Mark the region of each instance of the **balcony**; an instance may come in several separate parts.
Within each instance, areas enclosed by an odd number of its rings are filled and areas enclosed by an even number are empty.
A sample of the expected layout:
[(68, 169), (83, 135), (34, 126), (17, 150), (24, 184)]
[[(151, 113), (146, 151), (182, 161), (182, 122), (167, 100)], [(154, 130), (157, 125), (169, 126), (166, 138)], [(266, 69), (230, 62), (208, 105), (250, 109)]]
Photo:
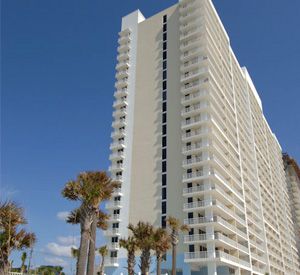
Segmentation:
[(130, 67), (129, 59), (127, 60), (126, 60), (119, 62), (116, 66), (116, 70), (122, 70)]
[(119, 163), (115, 163), (117, 164), (114, 164), (109, 167), (109, 171), (112, 172), (123, 171), (123, 164)]
[(112, 228), (108, 229), (104, 231), (103, 232), (104, 235), (107, 236), (118, 236), (120, 235), (120, 231), (119, 228)]
[(186, 169), (196, 167), (200, 165), (200, 163), (207, 161), (209, 160), (206, 158), (198, 157), (194, 157), (190, 159), (187, 159), (183, 160), (182, 166)]
[[(202, 68), (198, 68), (195, 70), (190, 72), (186, 72), (181, 78), (181, 82), (183, 83), (191, 81), (195, 81), (196, 80), (205, 74), (209, 73), (208, 72), (208, 68), (206, 67)], [(183, 87), (181, 88), (186, 88), (186, 85)]]
[(124, 178), (120, 175), (114, 175), (116, 176), (112, 176), (112, 179), (115, 181), (122, 181), (123, 179)]
[(111, 250), (119, 250), (120, 248), (120, 246), (118, 242), (114, 242), (116, 243), (109, 243), (108, 245), (108, 249)]
[(115, 83), (115, 88), (120, 89), (121, 89), (127, 86), (128, 84), (128, 79), (129, 78), (125, 77), (119, 80)]
[(209, 134), (210, 130), (206, 128), (206, 129), (199, 130), (195, 130), (190, 132), (184, 133), (182, 136), (182, 141), (186, 142), (189, 141), (199, 140), (199, 138), (201, 138)]
[(194, 8), (188, 12), (182, 13), (179, 19), (180, 23), (183, 24), (187, 23), (195, 19), (196, 19), (202, 15), (201, 10), (199, 5), (194, 5)]
[(119, 266), (118, 262), (118, 258), (116, 257), (109, 257), (105, 259), (104, 265), (110, 267), (108, 266), (117, 267)]
[[(203, 47), (197, 47), (193, 49), (186, 51), (183, 52), (180, 58), (181, 62), (183, 62), (183, 66), (182, 64), (180, 68), (182, 72), (183, 71), (190, 68), (187, 67), (194, 65), (193, 67), (195, 68), (197, 63), (200, 62), (202, 61), (200, 60), (204, 60), (207, 58), (205, 54), (206, 50), (205, 47), (201, 46)], [(192, 60), (196, 60), (198, 61), (193, 61), (192, 63)]]
[(116, 152), (111, 154), (110, 153), (109, 159), (112, 161), (118, 159), (124, 159), (124, 152)]
[(113, 106), (114, 108), (118, 108), (122, 106), (123, 105), (127, 106), (128, 105), (127, 100), (126, 98), (119, 98), (121, 99), (116, 99), (118, 100), (114, 101)]
[(120, 222), (121, 221), (120, 216), (119, 214), (114, 214), (110, 216), (109, 222)]
[(108, 202), (107, 202), (105, 206), (107, 210), (108, 209), (118, 209), (122, 208), (121, 203), (121, 201), (110, 201)]
[(118, 52), (120, 53), (125, 52), (130, 50), (129, 44), (122, 44), (124, 45), (120, 45), (117, 49)]
[(185, 13), (195, 9), (196, 8), (201, 6), (201, 2), (199, 1), (191, 0), (187, 1), (187, 0), (183, 2), (181, 2), (179, 11), (181, 12), (179, 13)]
[(200, 92), (201, 89), (201, 92), (205, 92), (204, 91), (208, 93), (207, 88), (207, 84), (209, 84), (209, 82), (208, 78), (206, 78), (202, 80), (198, 80), (193, 82), (188, 85), (185, 85), (181, 87), (181, 93), (185, 95), (189, 94), (193, 92)]
[(182, 111), (181, 113), (183, 117), (193, 116), (198, 114), (205, 110), (209, 107), (209, 102), (203, 101), (201, 102), (200, 102), (191, 106), (185, 107)]
[(201, 26), (198, 25), (196, 26), (191, 29), (187, 31), (187, 30), (181, 33), (180, 38), (180, 40), (183, 44), (183, 42), (193, 38), (198, 37), (202, 34), (203, 34), (203, 33), (205, 29)]
[(182, 121), (181, 129), (184, 130), (188, 128), (190, 128), (199, 127), (208, 122), (209, 122), (209, 115), (205, 113), (203, 114), (201, 114), (201, 116), (191, 118), (191, 119), (184, 121)]
[(130, 42), (131, 41), (130, 34), (129, 32), (129, 34), (122, 36), (118, 39), (118, 43), (121, 45), (122, 44), (126, 44)]
[(130, 54), (130, 50), (123, 52), (118, 54), (117, 56), (117, 60), (120, 62), (127, 60), (129, 60)]
[(123, 69), (125, 70), (121, 70), (117, 71), (116, 75), (115, 76), (117, 80), (118, 78), (118, 80), (129, 76), (129, 70), (127, 69)]
[(189, 244), (199, 243), (208, 241), (209, 240), (213, 240), (214, 238), (214, 234), (195, 234), (193, 235), (185, 235), (184, 238), (184, 243)]
[(125, 144), (124, 141), (116, 141), (118, 142), (113, 142), (110, 146), (110, 150), (120, 149), (125, 148)]
[(118, 109), (113, 112), (113, 117), (115, 117), (122, 116), (127, 114), (127, 109), (125, 108), (120, 108), (122, 109)]
[(183, 146), (182, 149), (182, 153), (185, 154), (187, 153), (190, 154), (192, 150), (193, 152), (194, 153), (199, 152), (203, 150), (203, 148), (207, 147), (208, 145), (209, 147), (209, 143), (207, 142), (197, 142), (199, 143), (195, 143), (187, 146)]
[(189, 203), (184, 203), (183, 208), (184, 212), (185, 211), (200, 210), (197, 208), (202, 208), (210, 206), (212, 206), (212, 201), (208, 200), (204, 201), (204, 200), (202, 201), (197, 201)]
[(119, 119), (115, 120), (112, 124), (113, 129), (114, 128), (118, 128), (121, 127), (126, 126), (126, 119)]

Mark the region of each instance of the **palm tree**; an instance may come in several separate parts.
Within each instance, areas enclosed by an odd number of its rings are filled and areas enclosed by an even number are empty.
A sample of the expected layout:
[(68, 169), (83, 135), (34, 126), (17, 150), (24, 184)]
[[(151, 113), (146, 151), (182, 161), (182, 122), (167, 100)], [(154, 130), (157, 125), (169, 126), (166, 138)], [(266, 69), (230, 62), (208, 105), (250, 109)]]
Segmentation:
[(180, 231), (184, 232), (185, 231), (189, 232), (189, 229), (187, 225), (182, 225), (180, 221), (177, 218), (170, 216), (167, 219), (167, 223), (169, 228), (171, 229), (171, 233), (170, 238), (171, 236), (172, 252), (172, 275), (176, 275), (176, 265), (177, 247), (179, 241), (178, 236), (178, 235)]
[(35, 234), (26, 232), (24, 229), (19, 229), (20, 225), (28, 224), (24, 216), (24, 212), (23, 208), (18, 206), (15, 202), (9, 201), (7, 202), (0, 203), (0, 274), (7, 274), (9, 267), (9, 262), (8, 258), (13, 250), (20, 250), (32, 247), (36, 240)]
[(104, 275), (104, 266), (105, 258), (108, 254), (108, 249), (106, 245), (101, 247), (98, 250), (98, 251), (101, 256), (102, 260), (101, 259), (100, 271), (100, 275)]
[[(97, 216), (100, 203), (105, 200), (110, 199), (115, 188), (119, 187), (119, 183), (109, 178), (105, 172), (83, 172), (78, 175), (76, 180), (70, 181), (67, 183), (62, 191), (62, 196), (70, 200), (81, 202), (79, 209), (78, 207), (75, 212), (77, 213), (76, 219), (80, 223), (81, 235), (76, 271), (76, 275), (81, 275), (85, 274), (86, 266), (87, 268), (87, 275), (94, 275), (94, 270), (95, 248), (92, 248), (96, 242), (96, 234), (91, 235), (91, 227), (93, 223), (98, 223)], [(89, 261), (88, 266), (87, 265), (87, 261), (89, 245), (91, 246)]]
[(140, 263), (141, 274), (143, 275), (147, 275), (149, 273), (149, 269), (151, 262), (151, 251), (153, 248), (153, 236), (154, 230), (153, 226), (149, 223), (141, 222), (141, 221), (135, 226), (129, 223), (128, 229), (132, 232), (133, 236), (136, 240), (139, 248), (141, 250)]
[(136, 239), (133, 237), (131, 236), (126, 239), (120, 239), (119, 244), (120, 242), (120, 246), (127, 250), (127, 263), (128, 275), (134, 275), (134, 270), (136, 262), (135, 258), (135, 254), (138, 248)]
[(157, 270), (156, 273), (157, 275), (161, 275), (161, 264), (163, 256), (171, 247), (171, 239), (166, 230), (162, 228), (157, 228), (154, 232), (153, 238), (154, 240), (154, 249), (156, 257)]
[(27, 253), (25, 252), (23, 252), (21, 256), (21, 273), (25, 273), (26, 269), (25, 264), (25, 262), (27, 258)]
[[(95, 214), (93, 221), (93, 223), (91, 224), (89, 248), (88, 251), (87, 272), (92, 272), (91, 267), (92, 265), (93, 267), (93, 257), (95, 257), (93, 251), (95, 251), (96, 232), (96, 228), (103, 229), (101, 230), (105, 230), (109, 227), (108, 226), (107, 222), (110, 216), (98, 209), (94, 214)], [(80, 209), (78, 208), (74, 210), (73, 210), (66, 219), (67, 223), (74, 224), (79, 224), (80, 222)]]

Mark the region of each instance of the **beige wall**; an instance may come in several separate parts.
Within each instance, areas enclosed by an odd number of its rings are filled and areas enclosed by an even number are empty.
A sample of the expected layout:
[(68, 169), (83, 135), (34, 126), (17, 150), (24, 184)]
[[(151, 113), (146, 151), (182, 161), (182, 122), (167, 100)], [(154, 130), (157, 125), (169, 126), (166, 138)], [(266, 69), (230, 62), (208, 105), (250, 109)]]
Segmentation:
[[(162, 131), (161, 126), (161, 120), (162, 116), (161, 112), (162, 70), (162, 19), (164, 14), (168, 14), (169, 18), (176, 12), (176, 5), (142, 22), (138, 26), (138, 38), (137, 53), (135, 110), (134, 123), (132, 155), (132, 166), (129, 216), (129, 221), (134, 224), (141, 220), (150, 222), (158, 227), (161, 223), (161, 161), (161, 135)], [(180, 120), (180, 111), (177, 101), (176, 108), (172, 113), (177, 113), (178, 118), (177, 125)], [(170, 74), (179, 77), (179, 73), (171, 70)], [(175, 42), (178, 48), (178, 37), (170, 38)], [(178, 207), (182, 213), (182, 203)], [(172, 131), (178, 133), (178, 127)], [(173, 32), (177, 26), (172, 26)], [(174, 128), (171, 122), (170, 130)], [(180, 135), (176, 140), (180, 141)], [(181, 201), (181, 193), (178, 199)], [(178, 171), (178, 176), (181, 172), (182, 171)], [(176, 70), (179, 70), (178, 65)], [(177, 91), (179, 94), (179, 87)], [(177, 35), (178, 29), (175, 35)]]

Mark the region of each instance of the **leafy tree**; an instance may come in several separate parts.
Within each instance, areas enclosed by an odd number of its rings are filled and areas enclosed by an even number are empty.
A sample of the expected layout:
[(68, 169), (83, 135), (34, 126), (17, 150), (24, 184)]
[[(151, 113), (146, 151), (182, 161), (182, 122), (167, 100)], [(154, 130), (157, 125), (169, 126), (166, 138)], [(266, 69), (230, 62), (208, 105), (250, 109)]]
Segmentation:
[(127, 250), (127, 263), (128, 275), (134, 275), (134, 270), (136, 262), (135, 258), (135, 254), (138, 248), (136, 239), (133, 237), (131, 236), (126, 239), (120, 239), (119, 244), (120, 242), (120, 246)]
[(132, 232), (133, 236), (137, 242), (137, 245), (141, 251), (140, 263), (140, 267), (142, 275), (144, 275), (148, 274), (150, 265), (151, 263), (151, 251), (154, 247), (153, 243), (153, 236), (154, 230), (153, 226), (149, 223), (141, 222), (141, 221), (135, 226), (129, 223), (128, 229)]
[[(87, 267), (87, 275), (94, 275), (95, 246), (96, 240), (96, 228), (99, 223), (99, 207), (101, 202), (105, 200), (110, 199), (115, 188), (119, 187), (119, 183), (109, 178), (105, 172), (83, 172), (78, 175), (76, 180), (69, 181), (65, 186), (62, 192), (63, 197), (67, 198), (67, 199), (80, 202), (80, 207), (75, 210), (72, 214), (77, 213), (75, 216), (80, 225), (81, 231), (81, 237), (77, 263), (76, 275), (84, 275)], [(88, 265), (87, 262), (87, 258), (89, 258)], [(88, 257), (88, 252), (91, 255)]]
[(16, 250), (20, 250), (32, 247), (36, 240), (36, 237), (34, 233), (29, 233), (19, 227), (27, 223), (27, 222), (24, 216), (24, 212), (23, 208), (18, 206), (15, 202), (9, 201), (7, 202), (0, 203), (0, 274), (7, 274), (9, 267), (9, 257), (12, 251)]
[(155, 229), (153, 237), (154, 241), (154, 249), (156, 257), (157, 270), (156, 273), (157, 275), (161, 275), (161, 264), (163, 256), (171, 247), (171, 239), (168, 233), (165, 229), (161, 228), (156, 228), (158, 229)]
[(180, 221), (177, 218), (170, 216), (167, 219), (167, 223), (169, 228), (171, 229), (171, 233), (170, 238), (171, 236), (172, 254), (172, 275), (176, 275), (176, 264), (177, 250), (177, 246), (179, 241), (178, 236), (180, 231), (184, 232), (185, 231), (189, 231), (189, 229), (187, 225), (182, 225)]

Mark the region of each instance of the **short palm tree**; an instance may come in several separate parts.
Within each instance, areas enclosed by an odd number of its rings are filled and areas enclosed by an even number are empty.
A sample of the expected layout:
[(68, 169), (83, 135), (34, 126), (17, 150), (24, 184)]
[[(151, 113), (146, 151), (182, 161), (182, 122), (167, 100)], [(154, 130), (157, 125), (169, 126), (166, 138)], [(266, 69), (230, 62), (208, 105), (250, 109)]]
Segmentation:
[(176, 264), (177, 250), (177, 246), (179, 241), (178, 236), (180, 231), (183, 232), (189, 231), (189, 229), (187, 225), (182, 225), (180, 221), (177, 218), (170, 216), (167, 219), (167, 224), (171, 231), (171, 236), (170, 234), (171, 239), (172, 251), (172, 275), (176, 275)]
[(153, 238), (154, 240), (154, 249), (156, 257), (156, 265), (157, 263), (156, 273), (157, 275), (161, 275), (161, 264), (163, 256), (171, 247), (171, 239), (168, 233), (165, 229), (161, 228), (157, 228), (154, 232)]
[(119, 244), (120, 242), (120, 246), (127, 250), (127, 263), (128, 275), (134, 275), (134, 270), (136, 262), (135, 257), (136, 252), (138, 248), (136, 239), (133, 237), (131, 236), (126, 239), (120, 239)]
[(15, 202), (9, 201), (8, 202), (0, 203), (0, 274), (8, 274), (9, 264), (8, 258), (13, 250), (21, 250), (25, 248), (29, 248), (33, 246), (36, 240), (35, 233), (29, 233), (24, 230), (19, 228), (22, 225), (26, 224), (27, 222), (24, 216), (24, 212), (23, 208), (18, 206)]
[(93, 223), (98, 223), (97, 214), (101, 202), (105, 200), (110, 199), (116, 187), (119, 187), (119, 183), (114, 181), (107, 176), (106, 172), (83, 172), (78, 175), (76, 179), (67, 183), (62, 191), (62, 195), (67, 199), (80, 202), (80, 207), (76, 210), (79, 214), (77, 218), (80, 224), (81, 234), (80, 244), (77, 263), (76, 272), (77, 275), (84, 275), (87, 267), (87, 275), (93, 275), (94, 271), (95, 249), (91, 249), (88, 266), (87, 263), (89, 245), (92, 244), (93, 247), (96, 242), (96, 234), (91, 235), (91, 228)]
[(102, 259), (101, 260), (100, 271), (100, 275), (104, 275), (104, 268), (105, 258), (108, 254), (108, 249), (106, 245), (101, 247), (98, 250), (99, 254), (100, 254)]
[(149, 223), (141, 222), (141, 221), (135, 226), (129, 223), (128, 229), (132, 232), (133, 236), (137, 242), (137, 244), (140, 250), (141, 250), (140, 263), (141, 274), (144, 275), (148, 274), (151, 262), (151, 250), (153, 250), (153, 239), (154, 227)]
[(21, 256), (21, 273), (25, 273), (26, 269), (25, 262), (27, 258), (27, 253), (25, 252), (23, 252)]

